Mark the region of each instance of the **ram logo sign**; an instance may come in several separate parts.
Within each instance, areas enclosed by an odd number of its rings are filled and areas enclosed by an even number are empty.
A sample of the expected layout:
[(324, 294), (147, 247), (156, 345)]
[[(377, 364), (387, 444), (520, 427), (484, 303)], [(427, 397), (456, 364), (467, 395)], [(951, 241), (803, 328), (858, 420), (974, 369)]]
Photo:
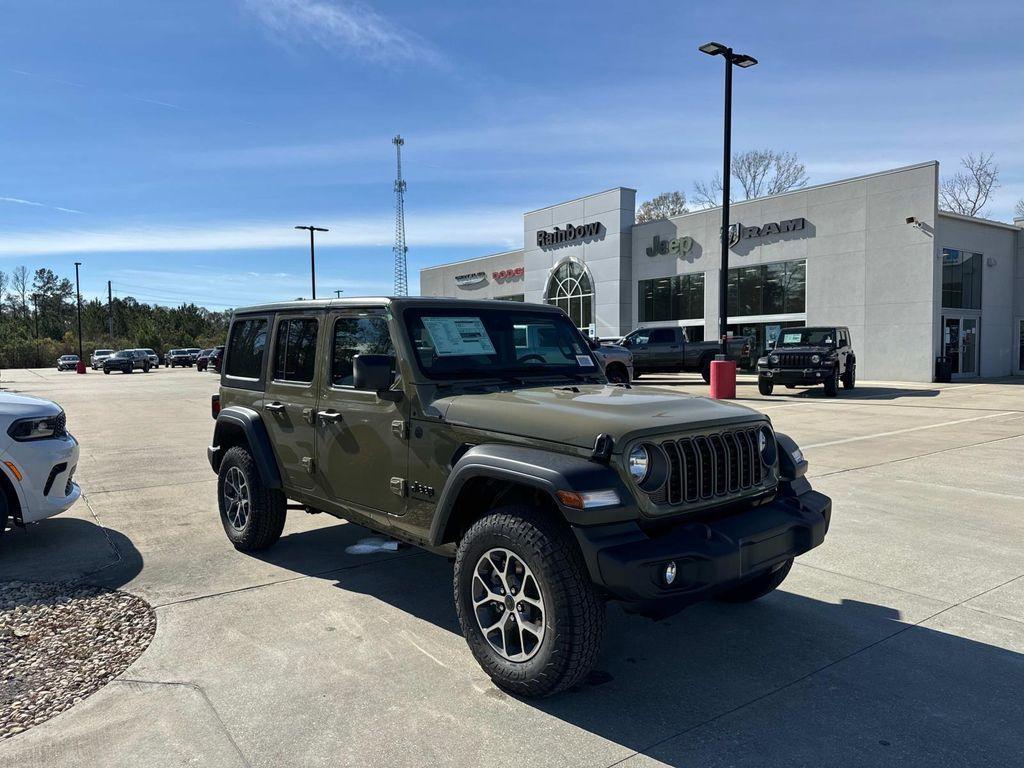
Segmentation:
[(730, 226), (729, 239), (730, 247), (736, 246), (741, 240), (764, 237), (803, 230), (806, 223), (805, 217), (791, 219), (768, 223), (760, 226), (745, 226), (738, 222)]
[(553, 231), (537, 230), (536, 235), (536, 243), (538, 247), (546, 247), (570, 242), (587, 238), (595, 237), (600, 234), (602, 225), (599, 221), (578, 226), (568, 225), (564, 228), (555, 227)]

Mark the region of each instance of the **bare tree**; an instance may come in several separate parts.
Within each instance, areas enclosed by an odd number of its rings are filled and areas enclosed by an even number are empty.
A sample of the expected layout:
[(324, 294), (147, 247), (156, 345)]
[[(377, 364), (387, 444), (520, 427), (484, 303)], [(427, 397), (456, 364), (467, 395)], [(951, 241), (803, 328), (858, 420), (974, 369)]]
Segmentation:
[(4, 271), (0, 270), (0, 323), (2, 323), (4, 302), (9, 284), (9, 276)]
[[(749, 199), (779, 194), (806, 186), (808, 179), (805, 166), (794, 153), (764, 150), (750, 150), (732, 155), (731, 174), (738, 183), (743, 195), (742, 199)], [(721, 177), (717, 172), (710, 182), (696, 182), (694, 189), (694, 202), (706, 208), (720, 205), (723, 187)]]
[(1024, 218), (1024, 199), (1020, 199), (1016, 204), (1014, 212), (1015, 218)]
[(689, 212), (684, 193), (677, 191), (661, 193), (640, 205), (636, 215), (636, 223), (642, 223), (679, 215)]
[(964, 170), (957, 171), (953, 176), (942, 179), (939, 186), (939, 204), (942, 209), (963, 215), (982, 217), (985, 213), (984, 208), (993, 192), (998, 186), (999, 167), (994, 163), (994, 155), (981, 153), (977, 156), (971, 154), (960, 160)]
[(27, 297), (29, 289), (29, 274), (27, 268), (23, 266), (19, 266), (14, 269), (11, 274), (11, 284), (20, 301), (22, 315), (26, 317), (28, 313), (27, 306)]

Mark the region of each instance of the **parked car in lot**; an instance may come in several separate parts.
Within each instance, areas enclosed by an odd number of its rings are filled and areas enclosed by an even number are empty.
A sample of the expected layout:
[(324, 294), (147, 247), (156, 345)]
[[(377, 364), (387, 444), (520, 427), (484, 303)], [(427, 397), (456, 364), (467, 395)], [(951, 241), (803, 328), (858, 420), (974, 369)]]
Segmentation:
[(205, 371), (207, 370), (209, 358), (213, 351), (213, 349), (205, 349), (200, 351), (196, 359), (196, 363), (195, 363), (197, 371)]
[(104, 373), (108, 374), (112, 371), (120, 371), (124, 373), (133, 373), (136, 369), (148, 373), (152, 365), (149, 355), (140, 350), (132, 349), (119, 351), (104, 361), (103, 366)]
[(74, 504), (82, 493), (73, 478), (79, 457), (79, 444), (66, 429), (66, 414), (55, 402), (39, 398), (0, 391), (0, 535), (10, 522), (19, 525), (37, 521), (64, 511)]
[(104, 360), (114, 354), (114, 349), (96, 349), (92, 354), (90, 358), (90, 364), (92, 369), (95, 370), (101, 368)]
[(160, 359), (157, 353), (153, 349), (147, 348), (141, 348), (134, 351), (145, 353), (144, 354), (148, 357), (152, 368), (159, 368), (160, 363)]
[(76, 370), (79, 360), (78, 355), (71, 355), (64, 355), (58, 358), (56, 366), (57, 371)]
[[(742, 603), (767, 595), (785, 580), (795, 557), (822, 543), (830, 522), (831, 500), (810, 488), (806, 462), (794, 440), (774, 431), (768, 416), (743, 406), (656, 388), (608, 383), (583, 335), (560, 308), (412, 297), (291, 302), (238, 310), (232, 318), (219, 393), (213, 396), (214, 434), (207, 456), (217, 477), (218, 506), (225, 534), (238, 551), (259, 551), (275, 544), (282, 532), (290, 500), (454, 559), (454, 597), (460, 626), (473, 655), (495, 683), (520, 695), (543, 696), (570, 688), (590, 672), (600, 648), (607, 600), (618, 600), (629, 610), (662, 617), (707, 597)], [(666, 663), (674, 663), (678, 648), (666, 648)]]
[(780, 384), (788, 387), (824, 385), (826, 397), (837, 397), (840, 381), (845, 389), (854, 389), (856, 382), (856, 359), (848, 328), (836, 326), (815, 327), (788, 328), (781, 331), (772, 349), (763, 357), (758, 360), (758, 387), (761, 395), (771, 395), (775, 384)]
[[(684, 329), (678, 326), (639, 328), (623, 338), (621, 344), (632, 353), (636, 377), (646, 373), (665, 372), (699, 371), (706, 383), (710, 382), (711, 363), (721, 351), (721, 343), (716, 341), (689, 342)], [(730, 337), (727, 344), (728, 358), (736, 362), (740, 369), (752, 368), (753, 339), (745, 337)]]
[(194, 363), (194, 359), (188, 349), (171, 349), (167, 354), (165, 358), (165, 363), (168, 367), (172, 368), (180, 366), (183, 367), (191, 367)]
[(199, 356), (202, 351), (200, 348), (187, 348), (186, 350), (189, 354), (191, 358), (193, 364), (195, 364)]
[(219, 373), (221, 370), (221, 364), (223, 357), (225, 347), (223, 345), (219, 345), (211, 350), (209, 357), (208, 355), (207, 365), (215, 372)]
[(591, 347), (594, 355), (610, 383), (629, 383), (634, 377), (634, 363), (632, 353), (624, 347), (610, 343), (592, 342)]

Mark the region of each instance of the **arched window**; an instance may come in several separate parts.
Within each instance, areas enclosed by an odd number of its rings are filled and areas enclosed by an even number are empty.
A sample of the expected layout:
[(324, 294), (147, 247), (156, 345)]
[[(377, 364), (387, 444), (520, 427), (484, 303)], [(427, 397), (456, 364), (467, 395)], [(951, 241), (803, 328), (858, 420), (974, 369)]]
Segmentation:
[(578, 327), (586, 331), (593, 322), (593, 291), (591, 278), (585, 266), (578, 261), (568, 260), (558, 265), (552, 272), (547, 285), (546, 301), (563, 309)]

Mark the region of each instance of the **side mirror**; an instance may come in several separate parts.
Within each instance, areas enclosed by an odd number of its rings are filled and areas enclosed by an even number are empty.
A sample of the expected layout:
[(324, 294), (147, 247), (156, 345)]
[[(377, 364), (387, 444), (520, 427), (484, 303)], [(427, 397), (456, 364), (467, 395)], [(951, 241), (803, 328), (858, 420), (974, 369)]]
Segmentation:
[(369, 354), (361, 354), (353, 356), (354, 388), (358, 390), (373, 391), (382, 396), (389, 391), (394, 379), (393, 374), (395, 358), (389, 355)]

